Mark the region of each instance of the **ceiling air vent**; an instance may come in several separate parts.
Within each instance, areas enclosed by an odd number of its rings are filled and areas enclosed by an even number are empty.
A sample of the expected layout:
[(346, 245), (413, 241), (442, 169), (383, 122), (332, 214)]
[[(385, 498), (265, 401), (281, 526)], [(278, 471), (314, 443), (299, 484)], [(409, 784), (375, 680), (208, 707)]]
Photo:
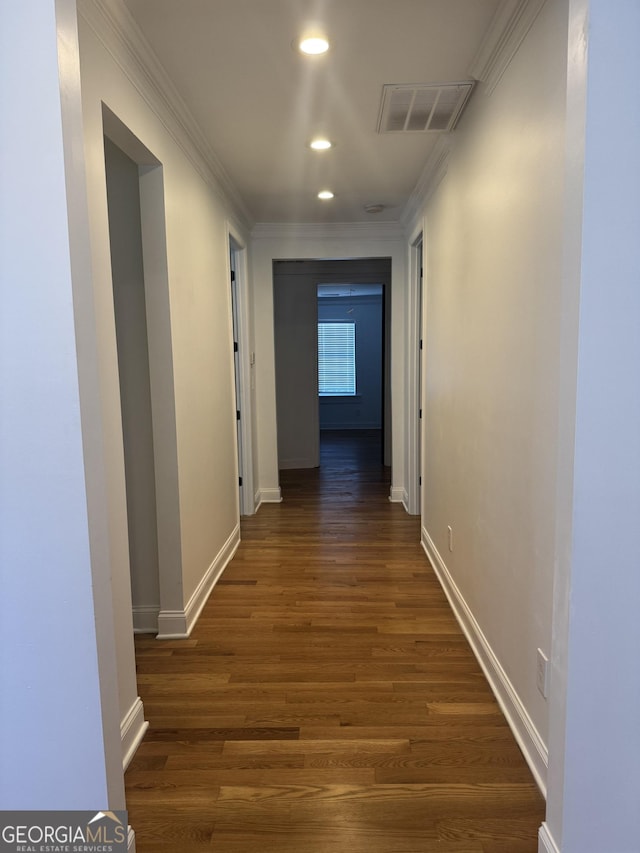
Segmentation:
[(430, 131), (449, 131), (453, 129), (473, 89), (474, 82), (460, 82), (444, 84), (424, 84), (412, 85), (384, 84), (378, 124), (378, 133), (423, 132)]

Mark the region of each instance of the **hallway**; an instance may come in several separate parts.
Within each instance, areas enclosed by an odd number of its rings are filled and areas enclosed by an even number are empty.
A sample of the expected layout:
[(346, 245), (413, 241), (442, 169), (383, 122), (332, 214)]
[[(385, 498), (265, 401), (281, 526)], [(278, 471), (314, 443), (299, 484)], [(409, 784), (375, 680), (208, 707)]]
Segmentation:
[(257, 515), (242, 520), (242, 545), (209, 599), (190, 640), (159, 642), (150, 636), (137, 638), (138, 683), (150, 728), (126, 775), (128, 819), (135, 830), (138, 853), (216, 851), (223, 853), (323, 853), (335, 850), (363, 853), (534, 853), (545, 806), (518, 748), (419, 545), (419, 521), (388, 501), (388, 469), (382, 468), (376, 435), (341, 434), (322, 444), (320, 469), (280, 472), (284, 503), (263, 505)]

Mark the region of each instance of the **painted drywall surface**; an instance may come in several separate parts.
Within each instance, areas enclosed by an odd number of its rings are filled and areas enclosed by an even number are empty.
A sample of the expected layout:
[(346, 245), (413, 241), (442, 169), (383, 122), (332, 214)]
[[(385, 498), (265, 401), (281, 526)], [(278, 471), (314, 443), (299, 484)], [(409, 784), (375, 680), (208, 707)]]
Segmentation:
[[(566, 8), (550, 2), (544, 8), (498, 86), (488, 98), (480, 88), (455, 136), (447, 174), (426, 210), (426, 338), (424, 420), (423, 523), (542, 739), (547, 739), (547, 706), (536, 686), (536, 648), (550, 651), (554, 543), (559, 364), (564, 109), (566, 85)], [(453, 553), (448, 550), (447, 526), (453, 529)]]
[[(3, 190), (0, 208), (0, 284), (2, 291), (0, 350), (1, 415), (0, 542), (0, 621), (2, 688), (0, 695), (0, 808), (5, 809), (87, 809), (124, 807), (121, 772), (118, 792), (109, 785), (105, 748), (108, 744), (99, 681), (97, 628), (99, 600), (94, 601), (73, 306), (73, 279), (83, 266), (70, 233), (86, 219), (81, 156), (71, 157), (73, 146), (81, 140), (80, 110), (75, 29), (75, 2), (44, 2), (4, 3), (0, 11), (0, 95), (4, 109), (0, 135), (0, 172)], [(65, 177), (78, 189), (68, 197)], [(62, 42), (62, 55), (58, 57), (57, 28)]]
[[(163, 167), (170, 313), (174, 376), (180, 518), (178, 551), (183, 570), (176, 573), (173, 586), (164, 585), (162, 608), (181, 611), (238, 523), (238, 503), (228, 497), (237, 494), (230, 303), (230, 287), (227, 281), (228, 251), (223, 205), (139, 91), (137, 91), (84, 19), (80, 20), (86, 160), (97, 322), (96, 329), (100, 359), (102, 408), (101, 412), (110, 477), (109, 488), (110, 543), (114, 575), (114, 604), (119, 642), (129, 634), (130, 598), (123, 455), (108, 230), (102, 119), (103, 101), (161, 162)], [(120, 703), (123, 714), (132, 706), (131, 687), (121, 683)], [(126, 649), (118, 648), (118, 675), (125, 680), (129, 667)]]
[(357, 396), (353, 398), (320, 398), (320, 429), (381, 429), (382, 422), (382, 297), (357, 296), (350, 299), (325, 297), (318, 300), (318, 321), (350, 320), (356, 324), (356, 370)]
[(255, 445), (258, 450), (258, 488), (276, 494), (279, 488), (278, 479), (273, 309), (273, 283), (272, 264), (274, 259), (300, 258), (315, 259), (322, 258), (343, 259), (391, 257), (392, 262), (391, 315), (392, 480), (392, 487), (400, 491), (406, 477), (404, 447), (406, 422), (405, 411), (406, 402), (405, 381), (406, 357), (404, 342), (406, 318), (406, 251), (403, 238), (383, 228), (365, 227), (357, 229), (347, 226), (333, 229), (322, 226), (274, 225), (254, 228), (252, 237), (251, 265), (253, 284), (256, 364), (255, 373), (256, 388), (255, 407), (256, 428)]
[(317, 381), (317, 289), (313, 280), (296, 276), (279, 275), (274, 272), (274, 323), (278, 440), (278, 464), (280, 469), (314, 468), (319, 465), (319, 435)]
[(184, 593), (185, 605), (203, 575), (239, 522), (234, 373), (230, 282), (228, 278), (228, 252), (223, 209), (183, 157), (180, 168), (170, 169), (164, 158), (167, 208), (167, 231), (175, 378)]
[(159, 610), (160, 602), (157, 528), (149, 360), (143, 266), (138, 165), (107, 138), (105, 148), (112, 272), (114, 295), (125, 459), (132, 603), (134, 607), (154, 607)]
[(91, 428), (101, 433), (106, 476), (108, 533), (105, 545), (109, 553), (111, 579), (110, 590), (113, 601), (113, 617), (116, 641), (115, 649), (120, 719), (124, 720), (138, 698), (133, 643), (133, 629), (123, 445), (111, 267), (101, 102), (91, 93), (109, 80), (109, 65), (100, 66), (97, 61), (103, 50), (80, 16), (79, 27), (86, 168), (91, 247), (95, 317), (83, 321), (95, 336), (99, 371), (98, 400), (90, 412), (93, 422)]
[(563, 853), (599, 853), (603, 850), (630, 853), (638, 849), (640, 834), (638, 799), (640, 788), (640, 674), (635, 655), (640, 646), (638, 549), (640, 506), (640, 339), (637, 332), (640, 313), (639, 183), (640, 109), (619, 86), (620, 80), (637, 78), (640, 71), (637, 38), (640, 27), (640, 8), (634, 3), (612, 5), (601, 0), (571, 0), (570, 11), (567, 171), (572, 182), (566, 213), (572, 239), (568, 242), (563, 289), (577, 306), (571, 364), (577, 389), (566, 403), (566, 420), (573, 416), (575, 442), (571, 449), (570, 507), (565, 512), (562, 546), (558, 563), (554, 625), (552, 718), (547, 828)]

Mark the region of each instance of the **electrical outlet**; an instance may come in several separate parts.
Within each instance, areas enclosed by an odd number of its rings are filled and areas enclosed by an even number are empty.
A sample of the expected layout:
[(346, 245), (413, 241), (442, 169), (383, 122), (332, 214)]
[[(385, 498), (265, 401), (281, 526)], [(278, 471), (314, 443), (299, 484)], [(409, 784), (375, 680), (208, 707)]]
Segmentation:
[(448, 548), (450, 552), (453, 552), (453, 534), (452, 527), (448, 525)]
[(546, 699), (548, 695), (548, 659), (542, 650), (538, 647), (537, 652), (537, 669), (536, 674), (537, 686), (542, 696)]

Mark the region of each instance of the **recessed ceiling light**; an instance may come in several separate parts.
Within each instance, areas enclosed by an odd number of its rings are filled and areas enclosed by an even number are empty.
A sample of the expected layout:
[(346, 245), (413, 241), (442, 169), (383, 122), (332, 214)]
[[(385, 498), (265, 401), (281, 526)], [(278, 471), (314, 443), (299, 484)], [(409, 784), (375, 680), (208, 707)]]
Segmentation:
[(329, 200), (334, 198), (334, 193), (328, 190), (323, 190), (318, 193), (318, 198), (324, 200)]
[(299, 49), (304, 53), (310, 55), (318, 55), (327, 52), (329, 48), (329, 44), (326, 38), (319, 36), (310, 36), (302, 39), (299, 43)]
[(333, 144), (330, 140), (323, 138), (317, 138), (311, 141), (310, 146), (312, 149), (320, 151), (323, 150), (327, 150), (331, 148)]

